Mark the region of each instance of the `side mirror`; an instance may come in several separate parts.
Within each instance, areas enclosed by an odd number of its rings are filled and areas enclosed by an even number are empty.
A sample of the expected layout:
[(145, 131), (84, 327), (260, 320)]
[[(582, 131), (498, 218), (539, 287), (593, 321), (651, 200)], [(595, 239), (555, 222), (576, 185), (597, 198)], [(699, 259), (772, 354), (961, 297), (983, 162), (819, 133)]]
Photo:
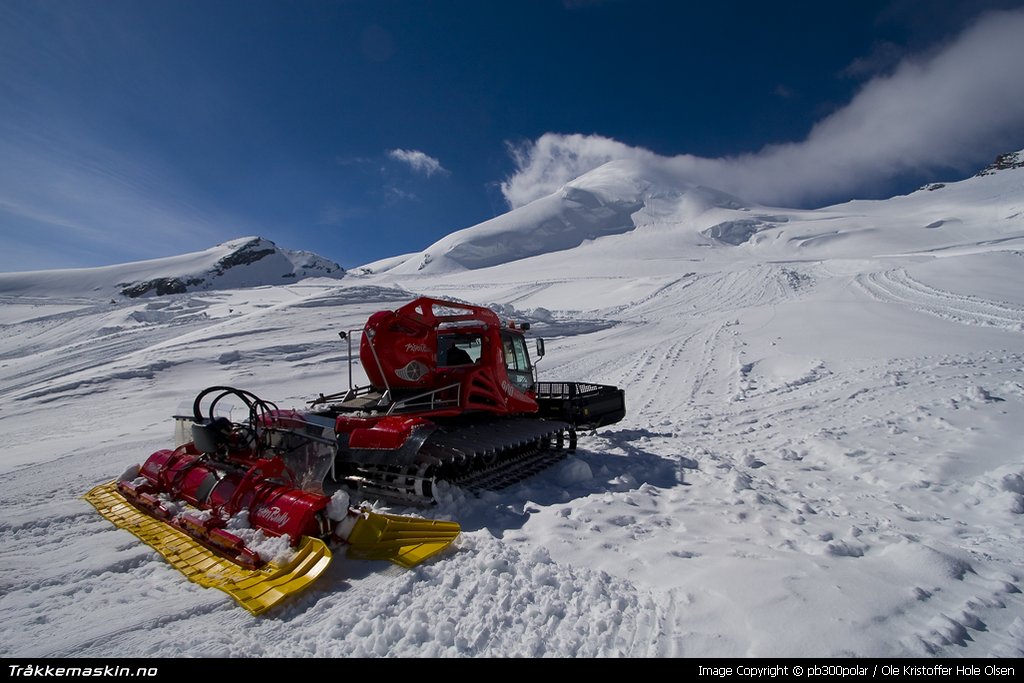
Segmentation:
[(536, 353), (538, 358), (542, 358), (545, 354), (545, 347), (543, 338), (536, 338)]

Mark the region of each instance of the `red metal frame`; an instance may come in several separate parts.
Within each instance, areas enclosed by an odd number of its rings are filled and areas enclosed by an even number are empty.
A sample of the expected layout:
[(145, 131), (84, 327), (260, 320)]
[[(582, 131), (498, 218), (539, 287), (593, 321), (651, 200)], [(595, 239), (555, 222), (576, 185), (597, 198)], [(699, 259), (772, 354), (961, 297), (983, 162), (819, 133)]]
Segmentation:
[[(415, 430), (431, 426), (430, 418), (454, 417), (473, 412), (508, 415), (537, 413), (538, 409), (535, 392), (521, 390), (508, 376), (502, 346), (502, 329), (517, 335), (522, 334), (510, 326), (505, 328), (496, 314), (488, 308), (425, 297), (421, 297), (393, 311), (381, 311), (372, 315), (365, 325), (360, 345), (360, 360), (372, 385), (392, 398), (387, 414), (367, 415), (340, 414), (336, 419), (335, 432), (349, 437), (348, 446), (355, 449), (396, 451), (403, 446)], [(472, 364), (446, 365), (440, 362), (441, 342), (451, 336), (478, 336), (481, 343), (479, 358)]]
[[(382, 311), (372, 315), (365, 326), (360, 345), (360, 358), (371, 384), (384, 390), (436, 392), (442, 407), (414, 410), (415, 414), (425, 416), (453, 416), (469, 411), (482, 411), (500, 414), (536, 413), (538, 408), (534, 392), (521, 390), (509, 379), (502, 350), (501, 321), (492, 310), (482, 307), (422, 297), (393, 311)], [(475, 364), (446, 366), (438, 361), (439, 343), (446, 335), (479, 335), (482, 345), (480, 357)]]

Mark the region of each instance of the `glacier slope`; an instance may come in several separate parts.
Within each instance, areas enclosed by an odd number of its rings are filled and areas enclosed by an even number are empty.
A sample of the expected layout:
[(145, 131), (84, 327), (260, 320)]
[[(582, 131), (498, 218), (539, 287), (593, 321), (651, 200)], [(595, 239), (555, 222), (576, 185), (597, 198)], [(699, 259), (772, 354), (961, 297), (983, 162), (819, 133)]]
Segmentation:
[[(486, 268), (384, 273), (267, 287), (174, 295), (156, 300), (80, 305), (55, 294), (14, 301), (0, 328), (0, 429), (6, 444), (0, 463), (0, 655), (35, 656), (1024, 656), (1024, 554), (1020, 521), (1024, 512), (1024, 314), (1020, 203), (1020, 170), (882, 202), (859, 202), (814, 212), (750, 209), (775, 224), (737, 245), (712, 241), (701, 232), (746, 212), (712, 198), (685, 217), (674, 199), (629, 231)], [(192, 585), (136, 539), (106, 523), (78, 496), (170, 442), (170, 415), (208, 384), (235, 384), (286, 406), (344, 386), (345, 351), (336, 330), (357, 328), (373, 310), (396, 307), (419, 293), (459, 297), (530, 321), (547, 342), (541, 377), (616, 383), (628, 392), (626, 420), (583, 439), (577, 456), (514, 487), (474, 497), (453, 489), (430, 515), (460, 520), (465, 530), (454, 551), (411, 571), (337, 558), (326, 577), (294, 601), (258, 620), (236, 607), (226, 595)]]

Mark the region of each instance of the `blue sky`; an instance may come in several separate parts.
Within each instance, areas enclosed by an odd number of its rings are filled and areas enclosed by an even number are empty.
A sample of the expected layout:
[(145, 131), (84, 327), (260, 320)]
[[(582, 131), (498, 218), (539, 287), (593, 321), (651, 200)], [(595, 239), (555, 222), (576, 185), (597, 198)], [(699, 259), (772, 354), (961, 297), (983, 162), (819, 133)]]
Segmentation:
[(610, 158), (647, 153), (675, 160), (684, 177), (767, 203), (806, 206), (906, 192), (928, 179), (961, 177), (1001, 152), (1024, 148), (1024, 53), (1024, 0), (791, 2), (647, 2), (643, 0), (318, 0), (287, 2), (252, 0), (0, 0), (0, 271), (111, 264), (196, 250), (242, 235), (259, 234), (286, 248), (313, 250), (350, 268), (389, 255), (417, 251), (451, 232), (493, 217)]

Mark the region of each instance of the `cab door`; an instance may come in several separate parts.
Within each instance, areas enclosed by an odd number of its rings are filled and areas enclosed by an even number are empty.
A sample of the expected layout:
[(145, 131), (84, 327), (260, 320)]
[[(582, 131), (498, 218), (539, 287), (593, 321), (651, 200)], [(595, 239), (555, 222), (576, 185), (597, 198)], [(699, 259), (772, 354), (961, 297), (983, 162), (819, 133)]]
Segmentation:
[(534, 376), (524, 336), (505, 330), (501, 331), (503, 357), (509, 379), (519, 391), (527, 392), (534, 390)]

